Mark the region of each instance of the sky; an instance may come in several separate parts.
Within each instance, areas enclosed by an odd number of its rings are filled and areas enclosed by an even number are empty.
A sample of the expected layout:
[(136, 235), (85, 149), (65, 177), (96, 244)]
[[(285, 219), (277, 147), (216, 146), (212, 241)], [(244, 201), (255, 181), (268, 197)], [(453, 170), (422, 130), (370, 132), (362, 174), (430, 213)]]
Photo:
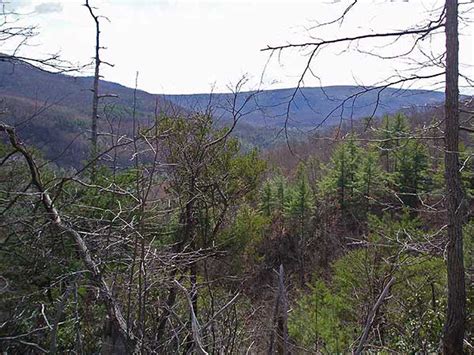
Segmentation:
[[(102, 66), (104, 79), (133, 87), (138, 70), (138, 88), (154, 93), (181, 94), (230, 91), (244, 75), (248, 79), (245, 90), (295, 87), (308, 59), (308, 50), (287, 50), (280, 54), (260, 51), (268, 45), (305, 42), (315, 37), (328, 39), (365, 33), (401, 29), (423, 23), (430, 16), (430, 12), (440, 7), (443, 1), (427, 0), (361, 0), (350, 11), (343, 22), (322, 28), (315, 25), (338, 17), (350, 2), (335, 0), (289, 0), (283, 1), (257, 0), (90, 0), (97, 13), (107, 17), (102, 19), (101, 41), (106, 48), (101, 53), (103, 60), (113, 63), (114, 67)], [(90, 62), (94, 52), (95, 28), (87, 9), (83, 6), (84, 0), (3, 0), (18, 13), (29, 14), (20, 21), (38, 26), (38, 36), (24, 50), (25, 54), (38, 56), (59, 51), (64, 59), (81, 64)], [(354, 47), (338, 46), (325, 48), (313, 60), (311, 70), (304, 82), (305, 86), (351, 85), (355, 84), (372, 85), (394, 75), (407, 75), (420, 70), (413, 62), (423, 60), (424, 56), (419, 51), (411, 57), (398, 60), (384, 60), (357, 51)], [(461, 25), (460, 47), (461, 69), (463, 74), (474, 78), (473, 61), (474, 54), (472, 14)], [(400, 41), (387, 48), (383, 47), (386, 42), (360, 43), (360, 51), (391, 55), (408, 49), (409, 41)], [(441, 53), (444, 47), (444, 38), (442, 34), (426, 39), (423, 44), (424, 52)], [(416, 88), (440, 89), (436, 82), (416, 83)], [(80, 75), (90, 75), (93, 71), (85, 70)], [(472, 2), (462, 8), (474, 7)], [(431, 73), (439, 69), (430, 68)]]

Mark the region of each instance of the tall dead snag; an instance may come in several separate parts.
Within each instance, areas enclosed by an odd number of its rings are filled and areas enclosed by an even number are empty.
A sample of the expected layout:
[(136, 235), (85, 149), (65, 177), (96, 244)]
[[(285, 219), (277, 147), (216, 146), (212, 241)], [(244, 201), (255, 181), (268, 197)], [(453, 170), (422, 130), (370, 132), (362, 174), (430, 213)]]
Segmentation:
[(35, 187), (40, 194), (42, 204), (52, 225), (60, 232), (72, 236), (79, 254), (85, 266), (89, 272), (91, 280), (100, 292), (101, 298), (108, 312), (110, 318), (120, 336), (120, 338), (126, 346), (129, 353), (133, 352), (138, 344), (137, 338), (128, 332), (127, 325), (120, 306), (107, 283), (99, 267), (99, 264), (95, 262), (90, 251), (81, 235), (75, 230), (64, 223), (55, 207), (51, 198), (42, 181), (41, 175), (32, 155), (25, 147), (17, 136), (14, 128), (0, 122), (0, 132), (6, 133), (12, 148), (21, 154), (27, 163), (31, 177), (31, 185)]
[(92, 92), (93, 92), (92, 101), (91, 131), (91, 154), (90, 159), (92, 160), (91, 169), (91, 178), (93, 182), (96, 177), (97, 164), (96, 161), (98, 153), (97, 138), (97, 128), (98, 112), (99, 92), (100, 66), (101, 62), (100, 57), (100, 25), (99, 16), (95, 15), (93, 9), (90, 5), (88, 0), (86, 0), (85, 5), (89, 11), (89, 12), (95, 23), (96, 31), (95, 56), (94, 59), (94, 78)]
[(466, 299), (465, 278), (463, 258), (463, 245), (462, 230), (464, 206), (459, 167), (459, 92), (458, 84), (459, 70), (458, 54), (459, 50), (458, 33), (458, 0), (446, 0), (446, 24), (445, 28), (446, 42), (446, 74), (445, 97), (445, 172), (448, 225), (447, 232), (448, 236), (447, 257), (448, 292), (447, 317), (444, 329), (443, 342), (443, 353), (448, 354), (462, 354), (465, 328), (466, 308)]

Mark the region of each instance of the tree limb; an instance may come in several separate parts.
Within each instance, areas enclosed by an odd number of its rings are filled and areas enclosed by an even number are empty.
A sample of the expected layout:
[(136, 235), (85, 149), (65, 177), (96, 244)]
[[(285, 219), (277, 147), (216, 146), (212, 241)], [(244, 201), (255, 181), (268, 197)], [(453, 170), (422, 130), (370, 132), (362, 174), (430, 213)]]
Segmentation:
[(395, 282), (395, 277), (392, 277), (388, 283), (387, 283), (368, 316), (365, 328), (363, 333), (361, 337), (357, 348), (354, 352), (355, 355), (360, 355), (368, 336), (369, 332), (371, 328), (377, 311), (382, 304), (386, 297), (389, 291), (391, 286)]
[(114, 322), (122, 339), (131, 352), (134, 350), (138, 343), (137, 338), (128, 332), (127, 326), (120, 306), (109, 287), (97, 264), (95, 263), (89, 250), (84, 240), (78, 232), (64, 223), (53, 203), (47, 190), (42, 183), (41, 176), (33, 157), (17, 136), (14, 128), (0, 122), (0, 131), (6, 133), (13, 148), (23, 155), (29, 168), (31, 176), (32, 183), (41, 194), (41, 201), (44, 208), (48, 214), (51, 222), (59, 231), (70, 234), (73, 238), (79, 253), (91, 276), (93, 283), (99, 288), (101, 296), (110, 316)]

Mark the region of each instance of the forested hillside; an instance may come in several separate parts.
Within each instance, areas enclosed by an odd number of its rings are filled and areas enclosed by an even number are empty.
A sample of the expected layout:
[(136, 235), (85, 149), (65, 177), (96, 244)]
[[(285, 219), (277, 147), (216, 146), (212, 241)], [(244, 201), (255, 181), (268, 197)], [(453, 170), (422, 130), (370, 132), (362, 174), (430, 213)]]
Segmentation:
[[(14, 50), (0, 56), (0, 353), (5, 354), (396, 354), (466, 354), (474, 352), (474, 288), (474, 140), (473, 97), (459, 94), (458, 33), (457, 1), (449, 0), (427, 24), (397, 32), (373, 33), (325, 40), (311, 37), (311, 42), (264, 48), (275, 53), (294, 48), (312, 50), (296, 88), (263, 92), (242, 90), (241, 79), (233, 93), (210, 95), (155, 95), (102, 80), (101, 24), (108, 20), (87, 0), (83, 6), (96, 30), (93, 78), (65, 75), (80, 70), (55, 56), (45, 58), (27, 57)], [(355, 45), (368, 38), (388, 37), (392, 44), (407, 35), (417, 45), (434, 34), (445, 35), (446, 53), (429, 62), (444, 72), (427, 75), (422, 71), (374, 86), (303, 87), (314, 56), (335, 43)], [(13, 41), (22, 49), (37, 29), (6, 21), (0, 24), (0, 45)], [(443, 81), (445, 93), (427, 90), (403, 90), (400, 85), (433, 78)], [(320, 25), (341, 25), (356, 0), (334, 21)], [(20, 15), (3, 7), (4, 19)]]
[[(247, 115), (243, 121), (256, 126), (263, 126), (282, 127), (287, 119), (288, 101), (294, 101), (289, 110), (290, 126), (297, 128), (309, 128), (319, 125), (325, 127), (338, 124), (340, 120), (360, 119), (371, 116), (381, 116), (387, 113), (394, 113), (403, 109), (432, 107), (440, 104), (443, 100), (443, 93), (435, 91), (407, 89), (402, 90), (389, 88), (380, 93), (376, 90), (370, 91), (363, 95), (358, 94), (368, 89), (358, 86), (328, 86), (324, 87), (305, 87), (295, 92), (295, 88), (244, 92), (238, 94), (238, 101), (243, 102), (252, 94), (252, 98), (246, 106)], [(163, 95), (166, 99), (188, 109), (205, 108), (209, 103), (213, 104), (215, 115), (226, 115), (226, 104), (233, 99), (233, 94), (227, 94), (215, 93), (211, 99), (208, 94), (180, 95)]]
[[(77, 168), (87, 159), (90, 101), (93, 78), (67, 75), (60, 73), (53, 74), (21, 61), (11, 62), (0, 62), (0, 96), (7, 111), (4, 115), (4, 121), (15, 126), (27, 142), (39, 148), (46, 158), (54, 161), (60, 166)], [(205, 112), (212, 108), (216, 127), (232, 124), (232, 106), (236, 97), (236, 105), (245, 106), (240, 119), (232, 134), (240, 139), (246, 149), (272, 147), (285, 141), (279, 132), (285, 123), (287, 105), (293, 89), (241, 92), (233, 94), (171, 95), (155, 95), (137, 89), (135, 103), (137, 119), (148, 125), (159, 114), (171, 115), (183, 112)], [(374, 114), (378, 116), (404, 109), (424, 109), (439, 105), (444, 95), (436, 91), (387, 89), (378, 102), (376, 91), (341, 105), (345, 98), (361, 89), (353, 87), (306, 88), (296, 96), (296, 101), (291, 111), (290, 129), (294, 138), (301, 135), (301, 129), (307, 129), (325, 120), (322, 127), (327, 127), (349, 119), (357, 120)], [(100, 80), (100, 86), (104, 97), (101, 102), (99, 123), (104, 130), (113, 126), (115, 131), (129, 134), (131, 130), (131, 118), (134, 102), (134, 90), (115, 83)]]

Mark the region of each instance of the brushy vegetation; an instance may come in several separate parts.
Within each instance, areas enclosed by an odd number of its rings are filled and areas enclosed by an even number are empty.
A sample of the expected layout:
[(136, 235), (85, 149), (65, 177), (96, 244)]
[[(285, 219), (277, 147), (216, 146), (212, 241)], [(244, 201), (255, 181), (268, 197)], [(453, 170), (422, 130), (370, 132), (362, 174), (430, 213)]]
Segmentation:
[[(343, 139), (324, 143), (324, 148), (312, 152), (299, 145), (302, 160), (293, 156), (283, 165), (269, 152), (242, 150), (238, 140), (227, 136), (227, 128), (215, 129), (210, 116), (157, 117), (153, 125), (139, 128), (134, 140), (112, 143), (95, 179), (91, 182), (86, 171), (63, 171), (42, 162), (40, 153), (30, 150), (41, 172), (41, 180), (62, 217), (63, 223), (81, 235), (122, 311), (127, 329), (143, 352), (169, 353), (202, 350), (212, 353), (265, 353), (272, 342), (281, 343), (282, 330), (274, 306), (281, 295), (274, 270), (285, 269), (284, 296), (288, 303), (286, 326), (289, 346), (294, 353), (345, 353), (354, 349), (366, 325), (368, 316), (389, 279), (394, 278), (389, 294), (375, 314), (365, 349), (382, 352), (437, 352), (446, 308), (446, 269), (444, 260), (445, 224), (443, 210), (443, 164), (439, 140), (417, 136), (417, 124), (398, 113), (373, 124), (369, 134), (354, 130)], [(43, 209), (22, 156), (5, 142), (1, 147), (3, 163), (0, 174), (2, 215), (0, 260), (2, 269), (1, 318), (1, 350), (13, 353), (57, 352), (96, 353), (122, 353), (127, 347), (126, 341), (118, 335), (112, 314), (102, 299), (103, 291), (92, 277), (67, 230), (58, 230)], [(474, 191), (474, 161), (466, 159), (462, 172), (464, 188), (470, 199)], [(466, 254), (471, 252), (473, 223), (465, 225)], [(466, 135), (464, 154), (472, 154), (471, 138)], [(129, 155), (129, 164), (121, 167), (118, 156)], [(467, 300), (472, 306), (472, 292)]]

